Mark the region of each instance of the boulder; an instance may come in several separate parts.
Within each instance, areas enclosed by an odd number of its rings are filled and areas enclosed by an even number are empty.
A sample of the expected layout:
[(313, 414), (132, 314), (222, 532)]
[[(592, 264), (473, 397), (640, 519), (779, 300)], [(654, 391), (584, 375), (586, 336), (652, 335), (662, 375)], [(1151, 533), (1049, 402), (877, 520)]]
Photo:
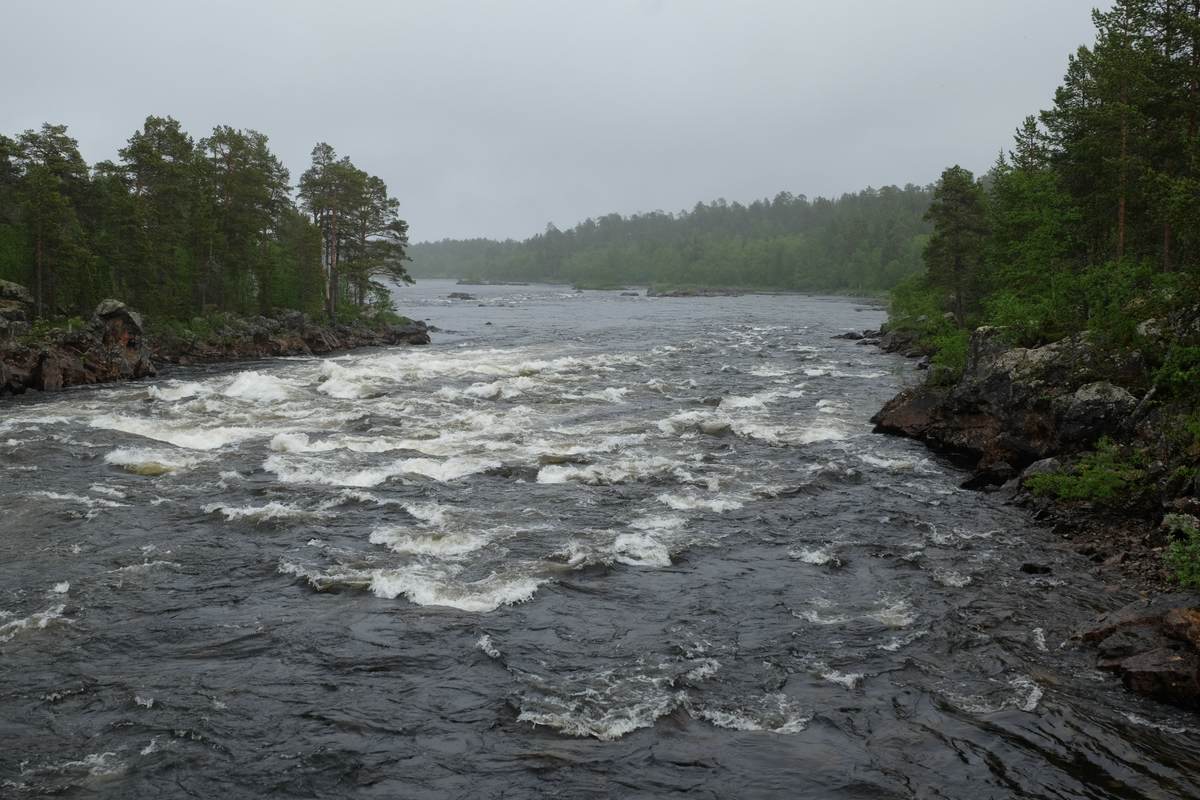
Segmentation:
[(1178, 608), (1191, 608), (1195, 603), (1196, 597), (1186, 594), (1169, 594), (1150, 599), (1138, 600), (1111, 612), (1101, 615), (1093, 626), (1079, 634), (1083, 640), (1097, 642), (1106, 639), (1118, 630), (1145, 626), (1157, 628), (1171, 610)]
[(58, 391), (64, 388), (63, 369), (61, 361), (57, 354), (51, 351), (44, 351), (40, 356), (32, 375), (31, 383), (34, 388), (45, 392)]
[(1155, 630), (1143, 626), (1118, 630), (1100, 641), (1097, 646), (1099, 658), (1098, 666), (1103, 669), (1112, 670), (1120, 670), (1121, 662), (1132, 656), (1164, 647), (1171, 643)]
[(1095, 441), (1103, 433), (1117, 430), (1134, 410), (1139, 402), (1130, 392), (1107, 381), (1098, 381), (1081, 386), (1060, 402), (1059, 415), (1060, 423), (1059, 438), (1075, 441)]
[(1119, 667), (1124, 685), (1135, 693), (1166, 702), (1187, 707), (1195, 707), (1200, 704), (1200, 654), (1165, 647), (1132, 656), (1121, 661)]
[(876, 432), (892, 433), (914, 438), (924, 438), (939, 418), (946, 399), (946, 392), (937, 390), (929, 385), (922, 385), (904, 390), (886, 403), (882, 409), (871, 420), (876, 426)]
[(1177, 607), (1170, 610), (1164, 615), (1161, 625), (1163, 633), (1173, 639), (1187, 643), (1194, 649), (1200, 651), (1200, 608), (1192, 607)]
[(29, 306), (34, 305), (34, 298), (27, 288), (19, 284), (4, 280), (0, 280), (0, 300), (14, 301)]
[(1058, 473), (1062, 471), (1064, 466), (1063, 460), (1058, 458), (1051, 457), (1038, 460), (1027, 466), (1022, 472), (1019, 479), (1024, 482), (1030, 478), (1040, 475), (1045, 475)]
[(144, 329), (142, 318), (140, 314), (134, 311), (121, 301), (112, 298), (101, 301), (98, 305), (93, 315), (95, 319), (107, 322), (114, 319), (119, 319), (123, 321), (131, 332), (137, 335), (141, 335)]

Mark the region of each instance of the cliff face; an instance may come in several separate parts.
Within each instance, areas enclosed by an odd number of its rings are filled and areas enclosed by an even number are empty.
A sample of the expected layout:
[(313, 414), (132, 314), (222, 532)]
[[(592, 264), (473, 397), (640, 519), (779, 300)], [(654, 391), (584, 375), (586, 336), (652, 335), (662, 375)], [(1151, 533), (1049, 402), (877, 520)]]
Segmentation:
[(225, 327), (205, 337), (164, 334), (153, 337), (147, 332), (141, 315), (116, 299), (100, 302), (90, 321), (81, 328), (35, 336), (31, 334), (32, 303), (27, 291), (15, 284), (0, 282), (0, 395), (22, 393), (27, 390), (54, 391), (73, 386), (143, 378), (156, 375), (156, 363), (190, 364), (291, 355), (313, 355), (359, 347), (430, 343), (425, 323), (390, 324), (320, 325), (298, 311), (281, 312), (274, 316), (227, 320)]

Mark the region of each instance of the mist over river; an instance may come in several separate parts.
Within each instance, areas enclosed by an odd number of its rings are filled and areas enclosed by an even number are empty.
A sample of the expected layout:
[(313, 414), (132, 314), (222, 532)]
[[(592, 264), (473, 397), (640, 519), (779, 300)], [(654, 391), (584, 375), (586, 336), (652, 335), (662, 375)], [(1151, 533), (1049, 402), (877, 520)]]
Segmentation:
[[(0, 415), (0, 796), (446, 798), (450, 797), (947, 798), (1179, 798), (1200, 796), (1200, 727), (1193, 716), (1128, 694), (1069, 636), (1098, 613), (1133, 599), (1094, 577), (1091, 563), (994, 496), (957, 489), (965, 475), (914, 442), (872, 434), (868, 418), (913, 375), (912, 362), (830, 336), (880, 324), (883, 313), (850, 300), (786, 296), (663, 299), (546, 287), (457, 287), (445, 280), (397, 291), (400, 310), (440, 326), (433, 345), (175, 371), (154, 381), (3, 400)], [(1052, 573), (1027, 575), (1018, 567), (1033, 559)], [(477, 301), (447, 301), (449, 291), (471, 291)]]

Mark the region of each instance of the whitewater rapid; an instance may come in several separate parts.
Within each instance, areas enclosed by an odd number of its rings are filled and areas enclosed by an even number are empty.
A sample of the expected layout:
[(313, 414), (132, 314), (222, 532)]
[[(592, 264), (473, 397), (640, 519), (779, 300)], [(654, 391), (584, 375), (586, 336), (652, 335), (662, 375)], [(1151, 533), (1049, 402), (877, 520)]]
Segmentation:
[[(481, 303), (449, 303), (446, 283), (431, 282), (399, 298), (447, 329), (431, 345), (176, 372), (154, 381), (9, 402), (0, 418), (1, 537), (0, 684), (9, 709), (0, 731), (0, 786), (17, 795), (53, 791), (153, 797), (178, 791), (177, 780), (199, 793), (444, 796), (468, 791), (647, 797), (702, 784), (708, 796), (923, 797), (1087, 797), (1170, 796), (1196, 788), (1195, 775), (1175, 761), (1198, 751), (1195, 727), (1175, 712), (1127, 695), (1070, 639), (1075, 625), (1124, 598), (999, 499), (958, 489), (959, 470), (910, 442), (873, 435), (868, 416), (913, 374), (909, 363), (831, 335), (878, 324), (882, 312), (844, 300), (791, 297), (651, 299), (541, 287), (480, 289)], [(1053, 574), (1028, 576), (1016, 568), (1035, 548)]]

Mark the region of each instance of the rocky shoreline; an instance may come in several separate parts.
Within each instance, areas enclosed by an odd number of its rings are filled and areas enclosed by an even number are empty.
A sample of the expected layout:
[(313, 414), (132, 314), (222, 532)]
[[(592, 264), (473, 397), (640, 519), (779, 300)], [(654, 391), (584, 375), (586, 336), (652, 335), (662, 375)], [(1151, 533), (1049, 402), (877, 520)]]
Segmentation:
[(141, 315), (118, 300), (101, 301), (89, 321), (79, 326), (37, 332), (29, 329), (28, 293), (21, 287), (7, 282), (0, 286), (0, 396), (22, 394), (29, 390), (52, 392), (75, 386), (154, 377), (164, 364), (186, 365), (304, 355), (318, 355), (364, 347), (429, 344), (429, 329), (423, 322), (322, 324), (295, 310), (244, 319), (227, 315), (202, 335), (185, 329), (147, 327)]
[[(1129, 690), (1186, 708), (1200, 709), (1200, 594), (1178, 591), (1164, 558), (1172, 537), (1168, 518), (1196, 519), (1200, 511), (1196, 481), (1177, 481), (1180, 452), (1168, 434), (1170, 409), (1157, 402), (1150, 372), (1139, 350), (1117, 351), (1098, 345), (1086, 333), (1036, 348), (1009, 347), (998, 328), (979, 328), (971, 336), (964, 370), (954, 381), (926, 372), (927, 379), (900, 392), (872, 418), (876, 432), (911, 437), (974, 467), (963, 488), (1001, 492), (1063, 538), (1064, 545), (1095, 562), (1097, 571), (1111, 582), (1139, 593), (1143, 599), (1100, 618), (1093, 627), (1077, 632), (1077, 640), (1097, 651), (1097, 668), (1117, 673)], [(1066, 500), (1030, 491), (1037, 476), (1064, 473), (1102, 442), (1130, 442), (1155, 456), (1144, 468), (1146, 484), (1154, 488), (1139, 500), (1116, 508), (1084, 500)], [(931, 352), (913, 333), (886, 330), (851, 332), (838, 336), (919, 360), (918, 368), (929, 369)], [(1200, 322), (1187, 316), (1144, 327), (1166, 342), (1196, 336)]]

